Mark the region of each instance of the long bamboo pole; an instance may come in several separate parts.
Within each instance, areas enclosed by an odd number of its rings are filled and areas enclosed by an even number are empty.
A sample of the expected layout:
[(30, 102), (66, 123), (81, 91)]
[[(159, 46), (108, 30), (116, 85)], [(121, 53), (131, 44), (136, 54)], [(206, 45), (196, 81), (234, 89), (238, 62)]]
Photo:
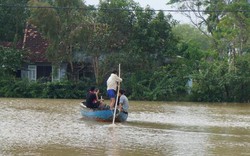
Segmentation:
[[(120, 87), (120, 82), (118, 82), (117, 96), (116, 99), (114, 112), (113, 117), (113, 121), (112, 123), (114, 126), (115, 122), (116, 111), (118, 103), (118, 99)], [(118, 76), (120, 77), (120, 71), (121, 73), (120, 67), (120, 63), (119, 65), (119, 72)]]

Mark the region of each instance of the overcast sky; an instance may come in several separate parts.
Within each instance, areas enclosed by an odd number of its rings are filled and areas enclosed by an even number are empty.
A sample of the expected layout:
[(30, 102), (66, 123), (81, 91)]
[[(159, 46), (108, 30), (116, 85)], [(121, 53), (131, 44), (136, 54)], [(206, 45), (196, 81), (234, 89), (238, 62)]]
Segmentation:
[[(172, 6), (168, 6), (165, 4), (169, 1), (167, 0), (134, 0), (134, 1), (139, 3), (142, 7), (146, 7), (148, 5), (152, 8), (156, 10), (170, 10), (173, 9), (171, 10), (175, 9), (170, 7)], [(190, 23), (188, 19), (179, 13), (171, 13), (173, 16), (173, 18), (181, 22), (182, 23)], [(85, 0), (86, 4), (89, 5), (97, 5), (99, 2), (99, 0)]]

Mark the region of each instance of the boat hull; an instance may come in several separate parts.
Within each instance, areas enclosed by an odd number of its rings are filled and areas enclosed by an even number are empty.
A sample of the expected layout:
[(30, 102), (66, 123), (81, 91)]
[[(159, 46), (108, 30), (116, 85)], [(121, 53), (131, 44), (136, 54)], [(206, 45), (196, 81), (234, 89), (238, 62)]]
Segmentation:
[[(99, 121), (110, 122), (114, 121), (113, 120), (114, 111), (112, 110), (95, 110), (85, 107), (81, 106), (81, 115), (84, 117), (92, 119)], [(128, 114), (123, 112), (118, 112), (120, 113), (117, 113), (115, 118), (115, 122), (125, 122), (127, 120)]]

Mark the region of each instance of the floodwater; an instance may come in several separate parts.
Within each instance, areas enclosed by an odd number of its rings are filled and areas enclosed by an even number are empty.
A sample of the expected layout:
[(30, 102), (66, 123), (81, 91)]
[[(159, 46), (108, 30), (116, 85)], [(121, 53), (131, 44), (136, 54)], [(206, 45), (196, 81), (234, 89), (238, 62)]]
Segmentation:
[(235, 104), (189, 103), (161, 102), (154, 102), (130, 101), (130, 107), (128, 120), (126, 123), (118, 124), (113, 128), (110, 123), (98, 122), (83, 118), (80, 113), (79, 100), (24, 99), (12, 99), (0, 98), (0, 155), (7, 156), (21, 156), (25, 155), (34, 156), (84, 156), (168, 156), (250, 156), (250, 104)]

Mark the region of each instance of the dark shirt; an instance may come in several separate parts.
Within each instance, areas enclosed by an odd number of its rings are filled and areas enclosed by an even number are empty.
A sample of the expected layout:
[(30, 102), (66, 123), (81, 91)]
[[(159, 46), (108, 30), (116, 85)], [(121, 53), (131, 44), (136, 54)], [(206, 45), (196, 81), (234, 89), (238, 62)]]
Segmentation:
[(95, 93), (93, 92), (88, 92), (87, 96), (86, 97), (86, 106), (89, 108), (98, 108), (99, 104), (99, 102), (97, 102), (97, 97)]

